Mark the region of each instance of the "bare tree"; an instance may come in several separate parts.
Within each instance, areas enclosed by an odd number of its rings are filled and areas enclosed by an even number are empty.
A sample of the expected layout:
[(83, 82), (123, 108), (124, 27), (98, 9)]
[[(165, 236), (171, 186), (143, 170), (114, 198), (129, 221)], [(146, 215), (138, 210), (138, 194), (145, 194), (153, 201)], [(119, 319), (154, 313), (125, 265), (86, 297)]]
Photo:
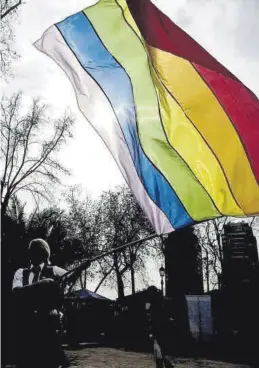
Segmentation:
[[(70, 237), (76, 239), (79, 245), (77, 249), (78, 253), (77, 259), (79, 263), (81, 259), (90, 259), (99, 253), (99, 248), (98, 241), (99, 243), (100, 220), (100, 213), (97, 204), (88, 194), (84, 194), (79, 186), (74, 186), (69, 188), (68, 192), (66, 194), (66, 200), (68, 208), (67, 223), (68, 233)], [(87, 279), (92, 279), (96, 266), (95, 264), (88, 269), (81, 272), (79, 279), (81, 288), (86, 288)]]
[[(126, 187), (122, 186), (113, 191), (104, 192), (99, 201), (100, 213), (102, 218), (101, 223), (101, 233), (99, 244), (100, 249), (102, 252), (107, 250), (114, 249), (124, 244), (143, 238), (153, 232), (151, 227), (143, 212), (137, 203), (130, 190)], [(105, 258), (100, 262), (100, 266), (103, 276), (96, 289), (97, 291), (102, 282), (109, 280), (110, 284), (114, 280), (113, 275), (115, 276), (119, 298), (124, 296), (125, 283), (127, 280), (127, 275), (129, 275), (132, 293), (135, 293), (135, 273), (145, 267), (145, 257), (148, 253), (148, 248), (141, 244), (137, 244), (126, 249), (120, 252), (115, 252), (110, 256)]]
[(259, 232), (259, 216), (255, 216), (253, 217), (252, 217), (249, 224), (253, 229), (255, 232)]
[(0, 19), (2, 20), (13, 13), (17, 11), (18, 7), (22, 4), (22, 1), (20, 0), (12, 1), (14, 0), (2, 0), (1, 3), (1, 17)]
[(17, 195), (22, 191), (30, 194), (38, 206), (39, 200), (43, 198), (48, 200), (52, 197), (53, 191), (51, 184), (60, 183), (59, 174), (69, 174), (69, 172), (64, 166), (60, 164), (55, 155), (59, 150), (62, 144), (66, 142), (68, 137), (71, 137), (71, 126), (73, 122), (73, 118), (68, 115), (53, 121), (47, 117), (47, 107), (38, 100), (34, 100), (28, 111), (22, 116), (22, 95), (18, 93), (9, 98), (2, 98), (0, 107), (1, 115), (1, 136), (2, 140), (1, 155), (2, 164), (1, 187), (1, 194), (2, 214), (5, 214), (9, 202), (12, 196)]
[[(208, 292), (211, 288), (220, 287), (220, 278), (222, 270), (223, 260), (222, 237), (224, 229), (224, 225), (230, 222), (239, 222), (241, 219), (237, 219), (229, 217), (222, 217), (222, 218), (211, 220), (198, 225), (195, 228), (203, 253), (204, 280), (207, 286)], [(252, 228), (255, 236), (259, 239), (259, 216), (255, 216), (250, 218), (243, 218), (242, 220), (248, 223)]]
[(203, 255), (204, 278), (206, 283), (206, 288), (208, 292), (211, 288), (220, 287), (220, 276), (222, 271), (223, 257), (223, 253), (222, 246), (221, 237), (225, 224), (229, 221), (229, 217), (221, 217), (223, 218), (215, 219), (211, 220), (198, 225), (195, 228), (196, 235), (198, 236), (199, 242), (202, 249)]
[(19, 57), (17, 53), (14, 48), (15, 39), (15, 35), (13, 29), (13, 20), (17, 13), (18, 8), (22, 5), (22, 0), (1, 0), (0, 10), (1, 14), (0, 21), (0, 53), (0, 72), (2, 76), (7, 77), (11, 72), (11, 65), (13, 60)]

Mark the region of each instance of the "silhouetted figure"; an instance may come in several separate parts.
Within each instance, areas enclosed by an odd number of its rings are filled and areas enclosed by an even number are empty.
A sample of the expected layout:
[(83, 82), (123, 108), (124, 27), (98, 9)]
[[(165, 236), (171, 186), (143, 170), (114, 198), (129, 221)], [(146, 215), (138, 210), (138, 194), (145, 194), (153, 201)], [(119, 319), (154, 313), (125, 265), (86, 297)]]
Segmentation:
[(165, 345), (165, 340), (166, 336), (165, 333), (167, 322), (165, 315), (165, 309), (164, 298), (162, 294), (158, 291), (156, 287), (150, 286), (147, 290), (147, 301), (145, 309), (146, 309), (146, 314), (148, 321), (148, 332), (150, 340), (152, 341), (156, 366), (156, 368), (173, 368), (173, 364), (168, 360), (164, 354), (163, 349)]
[(60, 292), (59, 285), (55, 282), (67, 271), (56, 266), (51, 266), (49, 262), (50, 250), (47, 242), (41, 239), (35, 239), (30, 242), (29, 247), (29, 267), (25, 269), (18, 269), (14, 275), (13, 286), (13, 292), (16, 310), (16, 357), (17, 367), (22, 368), (56, 368), (62, 366), (61, 360), (65, 357), (62, 350), (59, 336), (60, 320)]

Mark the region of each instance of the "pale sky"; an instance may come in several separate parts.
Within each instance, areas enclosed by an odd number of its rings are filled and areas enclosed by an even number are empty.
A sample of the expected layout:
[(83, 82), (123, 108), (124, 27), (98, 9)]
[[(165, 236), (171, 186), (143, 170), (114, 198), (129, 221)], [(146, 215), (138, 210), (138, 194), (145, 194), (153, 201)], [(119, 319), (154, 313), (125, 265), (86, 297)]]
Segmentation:
[[(98, 196), (101, 192), (124, 182), (123, 178), (111, 156), (99, 137), (78, 110), (73, 90), (67, 78), (54, 62), (34, 48), (33, 44), (49, 26), (95, 2), (88, 0), (29, 0), (19, 9), (19, 19), (15, 21), (15, 30), (17, 38), (17, 51), (21, 54), (21, 58), (14, 64), (14, 78), (7, 83), (0, 80), (0, 91), (7, 94), (22, 90), (27, 100), (40, 96), (47, 104), (51, 105), (51, 113), (56, 116), (68, 107), (76, 117), (76, 123), (74, 127), (74, 139), (60, 151), (60, 157), (63, 163), (72, 170), (73, 174), (69, 179), (64, 179), (64, 184), (80, 184), (94, 196)], [(156, 0), (152, 1), (174, 21), (184, 29), (222, 63), (229, 69), (259, 97), (259, 0)]]

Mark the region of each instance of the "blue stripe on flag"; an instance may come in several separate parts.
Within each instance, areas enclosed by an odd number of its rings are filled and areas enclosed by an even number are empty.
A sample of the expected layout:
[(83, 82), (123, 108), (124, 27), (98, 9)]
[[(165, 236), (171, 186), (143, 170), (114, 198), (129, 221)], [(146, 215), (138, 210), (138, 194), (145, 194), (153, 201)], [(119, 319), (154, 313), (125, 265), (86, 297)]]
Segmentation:
[(156, 205), (165, 213), (174, 228), (178, 228), (193, 223), (193, 222), (174, 191), (162, 174), (153, 165), (144, 153), (140, 143), (137, 131), (136, 116), (131, 83), (130, 79), (125, 71), (104, 46), (84, 13), (80, 12), (67, 18), (56, 25), (70, 48), (82, 66), (99, 85), (105, 93), (111, 104), (119, 122), (129, 149), (138, 174), (147, 192)]

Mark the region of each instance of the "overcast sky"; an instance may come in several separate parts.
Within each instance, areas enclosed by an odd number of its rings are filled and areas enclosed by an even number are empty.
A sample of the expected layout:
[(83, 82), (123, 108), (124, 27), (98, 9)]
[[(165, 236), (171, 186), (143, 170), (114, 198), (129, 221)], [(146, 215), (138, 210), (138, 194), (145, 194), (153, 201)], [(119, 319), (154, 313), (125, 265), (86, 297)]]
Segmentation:
[[(14, 64), (14, 78), (7, 83), (0, 82), (0, 90), (7, 94), (22, 90), (28, 102), (31, 98), (40, 96), (45, 102), (51, 106), (51, 114), (57, 115), (69, 107), (76, 117), (76, 123), (74, 129), (74, 138), (60, 153), (61, 159), (73, 172), (72, 177), (65, 180), (63, 184), (80, 184), (96, 197), (102, 191), (124, 182), (111, 156), (100, 139), (80, 113), (77, 108), (74, 94), (70, 83), (64, 74), (54, 62), (34, 48), (33, 44), (50, 25), (87, 6), (97, 2), (88, 0), (27, 0), (19, 11), (19, 19), (15, 21), (15, 30), (17, 38), (17, 51), (21, 54), (21, 58)], [(236, 75), (259, 97), (259, 0), (157, 0), (153, 2), (174, 21), (184, 29), (221, 62)]]

